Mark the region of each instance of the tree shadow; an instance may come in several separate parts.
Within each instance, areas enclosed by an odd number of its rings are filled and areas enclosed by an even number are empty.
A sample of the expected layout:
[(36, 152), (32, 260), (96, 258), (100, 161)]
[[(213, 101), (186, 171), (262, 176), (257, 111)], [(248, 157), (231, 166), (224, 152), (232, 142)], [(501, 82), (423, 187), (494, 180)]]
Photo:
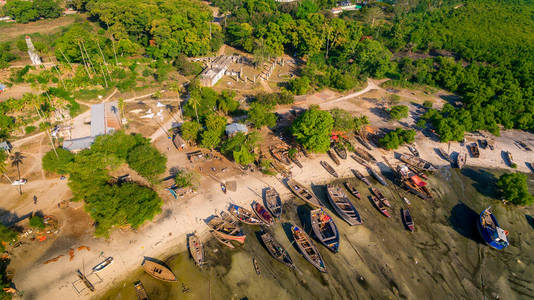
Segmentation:
[(458, 163), (458, 158), (460, 154), (459, 152), (455, 151), (454, 151), (449, 154), (449, 156), (451, 161), (451, 165), (456, 168), (459, 168)]
[(297, 208), (297, 216), (302, 226), (306, 231), (307, 232), (312, 229), (311, 225), (310, 214), (311, 210), (308, 205), (299, 205)]
[(421, 131), (424, 136), (431, 140), (435, 142), (439, 142), (439, 136), (431, 130), (427, 128)]
[(461, 101), (462, 98), (460, 96), (452, 95), (440, 95), (439, 97), (445, 101), (453, 106), (458, 107), (459, 107), (463, 104)]
[(19, 222), (23, 220), (32, 216), (33, 212), (30, 212), (21, 216), (15, 213), (13, 213), (7, 210), (0, 208), (0, 223), (6, 226), (6, 227), (10, 227), (14, 226)]
[(376, 164), (378, 168), (380, 173), (386, 180), (393, 181), (395, 180), (395, 172), (387, 165), (383, 162), (379, 162)]
[(478, 192), (485, 196), (495, 198), (498, 196), (498, 191), (496, 187), (496, 183), (497, 179), (493, 174), (487, 171), (482, 169), (477, 169), (465, 168), (461, 170), (461, 174), (469, 178), (474, 181), (473, 186)]
[(327, 204), (328, 201), (326, 201), (327, 194), (326, 187), (325, 185), (316, 185), (312, 183), (311, 186), (312, 193), (316, 194), (315, 195), (319, 200), (320, 204), (324, 205)]
[(382, 109), (378, 107), (372, 107), (369, 111), (378, 117), (379, 117), (386, 120), (389, 119), (389, 115)]
[(534, 162), (525, 162), (525, 164), (527, 167), (528, 168), (534, 173)]
[(479, 243), (483, 243), (481, 238), (476, 227), (477, 219), (478, 221), (479, 214), (465, 204), (460, 202), (454, 206), (451, 210), (451, 214), (448, 220), (453, 229), (463, 236), (474, 241)]
[(525, 217), (527, 221), (527, 222), (534, 230), (534, 217), (530, 215), (525, 215)]

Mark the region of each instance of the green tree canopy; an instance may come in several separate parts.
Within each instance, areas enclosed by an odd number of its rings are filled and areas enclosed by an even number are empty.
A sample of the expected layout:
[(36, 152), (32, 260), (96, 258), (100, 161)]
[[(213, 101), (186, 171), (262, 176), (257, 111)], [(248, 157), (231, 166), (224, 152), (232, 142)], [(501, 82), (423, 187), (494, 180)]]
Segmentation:
[(53, 172), (59, 174), (67, 174), (69, 171), (70, 162), (74, 161), (74, 154), (69, 151), (62, 148), (58, 148), (56, 149), (58, 157), (54, 151), (50, 151), (45, 154), (42, 159), (42, 165), (43, 169), (49, 172)]
[(250, 108), (247, 113), (248, 115), (248, 121), (252, 123), (256, 128), (260, 128), (264, 126), (271, 128), (276, 126), (277, 118), (275, 114), (271, 112), (273, 107), (272, 106), (264, 105), (256, 102), (250, 103)]
[(311, 108), (297, 118), (291, 127), (292, 134), (296, 137), (297, 141), (306, 148), (314, 152), (326, 152), (330, 147), (330, 138), (333, 128), (333, 118), (329, 112), (320, 110), (318, 107), (309, 107)]
[(182, 136), (184, 139), (190, 141), (195, 142), (199, 139), (199, 135), (202, 128), (201, 124), (195, 121), (187, 121), (183, 123), (181, 128)]
[(388, 150), (396, 149), (400, 146), (406, 143), (413, 143), (416, 133), (413, 129), (406, 130), (401, 128), (398, 128), (393, 131), (388, 132), (384, 137), (379, 140), (381, 146)]
[(517, 172), (515, 173), (509, 173), (501, 175), (498, 180), (497, 183), (498, 188), (500, 189), (504, 198), (512, 203), (516, 205), (531, 205), (534, 201), (534, 197), (529, 193), (527, 183), (527, 178), (526, 174)]
[(43, 217), (42, 217), (38, 215), (34, 215), (29, 219), (29, 223), (31, 227), (36, 228), (42, 229), (45, 228), (44, 220)]
[(399, 120), (405, 118), (407, 118), (409, 115), (409, 110), (407, 106), (403, 105), (396, 105), (398, 106), (393, 106), (390, 110), (389, 115), (391, 119), (395, 120)]
[(127, 161), (130, 167), (136, 171), (142, 176), (150, 180), (154, 180), (156, 176), (164, 172), (166, 167), (167, 158), (158, 151), (157, 149), (150, 145), (143, 144), (137, 146), (133, 148), (128, 152)]

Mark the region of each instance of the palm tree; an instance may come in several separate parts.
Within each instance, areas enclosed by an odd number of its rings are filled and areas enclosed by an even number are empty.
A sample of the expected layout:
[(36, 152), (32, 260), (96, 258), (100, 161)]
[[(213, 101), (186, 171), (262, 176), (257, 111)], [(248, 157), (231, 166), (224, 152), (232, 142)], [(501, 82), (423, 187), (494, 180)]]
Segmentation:
[(22, 164), (25, 157), (23, 156), (21, 152), (15, 152), (14, 154), (10, 156), (10, 158), (12, 161), (12, 166), (17, 166), (19, 185), (19, 192), (22, 196), (21, 184), (20, 183), (21, 178), (20, 171), (20, 164)]

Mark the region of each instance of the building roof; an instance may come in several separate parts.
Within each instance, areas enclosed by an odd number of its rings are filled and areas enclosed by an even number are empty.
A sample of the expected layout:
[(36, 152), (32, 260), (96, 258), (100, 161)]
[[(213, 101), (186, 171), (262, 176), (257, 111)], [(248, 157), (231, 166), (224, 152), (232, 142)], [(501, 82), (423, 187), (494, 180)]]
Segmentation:
[(238, 123), (233, 123), (227, 125), (225, 130), (227, 135), (232, 135), (238, 132), (248, 133), (248, 129), (246, 125)]
[(96, 104), (91, 106), (91, 136), (94, 137), (107, 134), (115, 130), (120, 130), (119, 116), (118, 111), (119, 113), (117, 102), (109, 102), (105, 103)]
[(10, 150), (12, 149), (12, 145), (7, 141), (2, 141), (4, 142), (0, 142), (0, 149), (6, 150)]
[(94, 143), (95, 139), (95, 137), (90, 136), (69, 140), (64, 141), (63, 146), (64, 149), (71, 151), (76, 151), (90, 148), (90, 146)]

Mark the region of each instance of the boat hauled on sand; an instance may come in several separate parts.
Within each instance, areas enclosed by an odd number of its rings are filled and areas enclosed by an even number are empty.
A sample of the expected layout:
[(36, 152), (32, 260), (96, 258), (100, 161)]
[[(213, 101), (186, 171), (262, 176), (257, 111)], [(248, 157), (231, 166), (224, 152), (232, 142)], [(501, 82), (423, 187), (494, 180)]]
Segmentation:
[(390, 207), (391, 207), (391, 205), (385, 196), (377, 189), (372, 187), (373, 188), (370, 188), (371, 191), (385, 206)]
[(292, 225), (291, 228), (294, 240), (302, 255), (314, 266), (321, 272), (326, 272), (326, 267), (323, 259), (320, 253), (315, 246), (312, 241), (310, 237), (306, 234), (304, 230), (296, 226)]
[(339, 143), (335, 143), (333, 148), (338, 156), (342, 159), (346, 159), (347, 157), (347, 152), (345, 148), (342, 144), (338, 142)]
[(354, 206), (350, 201), (347, 196), (344, 192), (339, 186), (332, 184), (327, 184), (327, 192), (328, 198), (331, 204), (339, 215), (343, 219), (352, 226), (362, 224), (362, 219), (359, 213)]
[(423, 199), (431, 199), (432, 195), (430, 191), (427, 186), (427, 182), (424, 181), (404, 164), (399, 164), (401, 165), (397, 165), (396, 170), (398, 177), (403, 187), (410, 192)]
[(399, 158), (399, 160), (400, 160), (408, 165), (417, 169), (430, 172), (434, 172), (438, 170), (438, 168), (429, 162), (418, 157), (408, 154), (401, 154)]
[(371, 186), (371, 183), (369, 181), (362, 173), (355, 169), (351, 169), (351, 170), (354, 174), (356, 178), (357, 178), (366, 184), (366, 185)]
[(310, 210), (310, 215), (311, 225), (316, 238), (326, 247), (333, 252), (337, 253), (339, 249), (339, 232), (336, 225), (331, 217), (322, 209), (316, 209), (311, 211)]
[(336, 165), (340, 165), (340, 161), (338, 157), (329, 149), (327, 152), (327, 153), (332, 160)]
[(142, 263), (144, 271), (153, 277), (159, 280), (169, 282), (175, 282), (177, 281), (176, 277), (170, 268), (168, 267), (162, 262), (152, 258), (145, 257)]
[(334, 168), (329, 164), (325, 161), (320, 161), (321, 166), (330, 174), (336, 178), (338, 178), (338, 175)]
[(268, 187), (265, 191), (265, 205), (267, 208), (275, 218), (280, 218), (280, 217), (282, 213), (282, 202), (280, 196), (276, 190), (274, 188)]
[(246, 237), (246, 235), (242, 232), (240, 227), (235, 223), (230, 222), (218, 216), (213, 216), (207, 224), (211, 229), (212, 235), (219, 241), (230, 248), (234, 248), (230, 241), (235, 241), (239, 243), (244, 244)]
[(303, 185), (292, 179), (288, 179), (287, 181), (287, 185), (290, 190), (298, 197), (307, 203), (314, 207), (318, 208), (323, 207), (318, 198), (310, 191), (303, 186)]
[(251, 211), (247, 209), (240, 206), (234, 204), (230, 204), (228, 209), (229, 213), (233, 215), (236, 218), (243, 223), (251, 225), (259, 225), (263, 224), (262, 220), (261, 220)]

